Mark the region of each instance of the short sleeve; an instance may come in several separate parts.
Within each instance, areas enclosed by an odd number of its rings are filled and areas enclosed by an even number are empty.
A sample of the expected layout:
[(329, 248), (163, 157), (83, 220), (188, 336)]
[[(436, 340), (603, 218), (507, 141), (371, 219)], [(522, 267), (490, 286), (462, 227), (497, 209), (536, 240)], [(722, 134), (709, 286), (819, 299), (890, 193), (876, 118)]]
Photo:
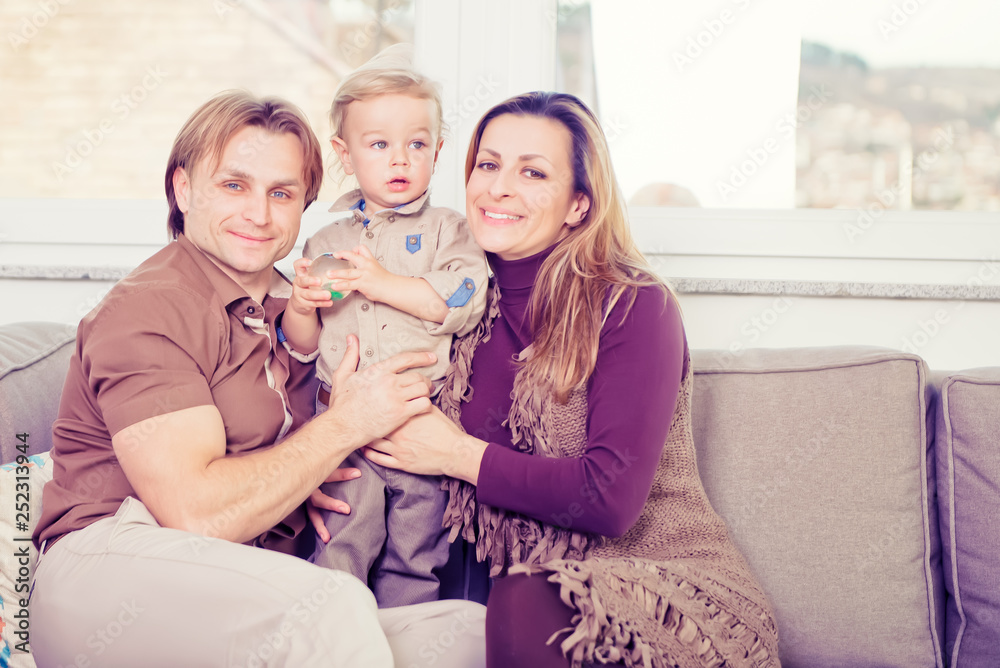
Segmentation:
[[(214, 369), (219, 353), (221, 336), (227, 323), (206, 303), (202, 297), (176, 286), (142, 285), (117, 296), (114, 300), (101, 306), (81, 328), (81, 356), (83, 371), (96, 398), (109, 434), (113, 435), (127, 427), (147, 419), (196, 406), (214, 404), (207, 369)], [(191, 317), (191, 313), (202, 313), (204, 317)]]

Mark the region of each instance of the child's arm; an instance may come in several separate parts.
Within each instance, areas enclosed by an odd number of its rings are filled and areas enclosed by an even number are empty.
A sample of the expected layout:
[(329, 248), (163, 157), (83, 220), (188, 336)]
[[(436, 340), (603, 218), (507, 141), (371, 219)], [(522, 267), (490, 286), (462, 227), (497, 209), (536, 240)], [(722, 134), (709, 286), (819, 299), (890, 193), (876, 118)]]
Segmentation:
[(309, 258), (300, 258), (294, 262), (295, 276), (292, 286), (292, 293), (282, 318), (281, 328), (289, 345), (296, 351), (303, 354), (309, 354), (317, 349), (321, 328), (317, 308), (332, 306), (333, 302), (330, 298), (330, 293), (317, 287), (322, 283), (321, 277), (312, 277), (307, 273), (312, 262)]
[(464, 217), (457, 212), (442, 208), (437, 210), (437, 215), (441, 216), (440, 222), (431, 233), (436, 232), (436, 243), (432, 244), (434, 254), (431, 271), (420, 275), (448, 305), (448, 316), (439, 326), (426, 323), (428, 333), (435, 335), (451, 334), (461, 336), (472, 330), (480, 321), (484, 313), (488, 280), (488, 268), (484, 252), (475, 241)]
[(363, 246), (358, 246), (352, 251), (336, 252), (334, 256), (351, 262), (355, 268), (331, 273), (336, 279), (332, 287), (337, 290), (357, 290), (370, 300), (383, 303), (428, 322), (443, 323), (449, 312), (449, 307), (428, 282), (422, 278), (397, 275), (390, 272), (380, 265), (369, 249)]

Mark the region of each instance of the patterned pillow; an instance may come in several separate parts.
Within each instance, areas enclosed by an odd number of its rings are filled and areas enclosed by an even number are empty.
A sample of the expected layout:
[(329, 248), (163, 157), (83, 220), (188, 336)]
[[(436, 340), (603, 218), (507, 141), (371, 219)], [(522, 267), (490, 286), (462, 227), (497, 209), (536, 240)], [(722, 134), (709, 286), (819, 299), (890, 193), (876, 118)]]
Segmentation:
[(49, 452), (38, 455), (22, 455), (17, 461), (0, 466), (0, 613), (0, 668), (34, 668), (35, 663), (30, 651), (31, 617), (26, 603), (29, 585), (38, 553), (30, 539), (41, 512), (43, 485), (53, 477), (53, 466)]

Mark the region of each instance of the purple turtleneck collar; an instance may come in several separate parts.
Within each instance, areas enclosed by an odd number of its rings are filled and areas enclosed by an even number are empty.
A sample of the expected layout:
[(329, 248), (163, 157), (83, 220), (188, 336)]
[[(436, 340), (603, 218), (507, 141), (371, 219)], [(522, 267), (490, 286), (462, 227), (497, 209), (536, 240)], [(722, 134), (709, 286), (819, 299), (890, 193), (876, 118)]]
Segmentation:
[(530, 288), (534, 285), (537, 274), (542, 264), (553, 251), (557, 244), (553, 245), (540, 252), (530, 256), (515, 260), (504, 260), (494, 253), (487, 253), (487, 259), (502, 293), (506, 296), (511, 291), (526, 290), (530, 293)]

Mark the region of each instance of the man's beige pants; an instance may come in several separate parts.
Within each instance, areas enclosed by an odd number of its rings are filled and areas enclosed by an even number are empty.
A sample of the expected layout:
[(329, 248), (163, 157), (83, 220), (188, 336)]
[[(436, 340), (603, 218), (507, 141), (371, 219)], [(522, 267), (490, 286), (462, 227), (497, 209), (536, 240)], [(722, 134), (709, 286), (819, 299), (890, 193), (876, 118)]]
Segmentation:
[(344, 572), (322, 568), (295, 557), (257, 548), (160, 527), (141, 501), (129, 497), (116, 514), (63, 537), (44, 554), (37, 565), (30, 604), (32, 648), (38, 667), (227, 667), (292, 666), (296, 667), (405, 668), (477, 668), (484, 665), (484, 606), (466, 601), (440, 601), (377, 611), (374, 595), (358, 579)]

